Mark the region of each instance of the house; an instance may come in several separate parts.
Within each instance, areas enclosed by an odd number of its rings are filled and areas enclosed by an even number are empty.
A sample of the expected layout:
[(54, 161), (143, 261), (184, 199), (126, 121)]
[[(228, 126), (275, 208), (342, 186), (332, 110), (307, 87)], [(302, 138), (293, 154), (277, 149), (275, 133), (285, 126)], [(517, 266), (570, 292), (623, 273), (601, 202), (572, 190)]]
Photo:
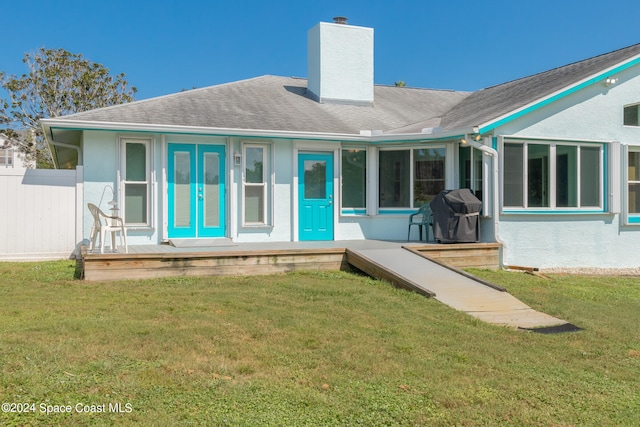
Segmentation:
[(4, 134), (0, 134), (0, 168), (12, 168), (25, 169), (27, 166), (23, 158), (11, 143), (8, 137)]
[[(97, 203), (111, 187), (128, 229), (129, 244), (157, 244), (179, 238), (228, 238), (238, 242), (274, 242), (311, 240), (406, 239), (408, 215), (445, 189), (469, 188), (482, 200), (481, 241), (502, 243), (502, 264), (542, 267), (638, 267), (640, 256), (635, 249), (640, 238), (640, 44), (474, 92), (466, 92), (374, 85), (373, 72), (373, 29), (340, 23), (319, 23), (308, 32), (308, 79), (269, 75), (41, 121), (44, 131), (60, 162), (75, 158), (83, 172), (83, 203)], [(87, 240), (92, 223), (86, 208), (82, 226)]]

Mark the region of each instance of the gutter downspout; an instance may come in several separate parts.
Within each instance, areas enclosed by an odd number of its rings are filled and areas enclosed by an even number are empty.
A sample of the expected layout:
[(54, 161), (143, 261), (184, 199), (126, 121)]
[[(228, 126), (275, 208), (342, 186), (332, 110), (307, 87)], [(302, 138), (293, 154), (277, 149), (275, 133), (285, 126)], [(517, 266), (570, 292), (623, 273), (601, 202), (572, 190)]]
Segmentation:
[[(504, 267), (503, 258), (504, 260), (504, 252), (506, 249), (506, 243), (500, 238), (499, 231), (499, 185), (498, 152), (490, 146), (479, 142), (473, 139), (469, 134), (465, 134), (465, 143), (483, 152), (492, 158), (492, 191), (493, 201), (492, 199), (493, 211), (492, 213), (494, 229), (494, 240), (501, 245), (501, 255), (499, 262), (500, 269)], [(490, 138), (485, 138), (485, 140), (490, 140)]]
[(82, 150), (80, 146), (78, 146), (71, 144), (59, 142), (57, 142), (52, 139), (48, 142), (54, 146), (58, 146), (64, 148), (68, 148), (76, 150), (78, 154), (78, 165), (81, 166), (83, 165)]
[[(51, 145), (64, 148), (68, 148), (76, 150), (78, 154), (78, 165), (81, 166), (83, 165), (83, 160), (82, 151), (81, 147), (71, 144), (60, 142), (54, 141), (53, 132), (51, 128), (45, 126), (42, 122), (41, 124), (42, 129), (45, 136), (45, 140)], [(54, 156), (50, 152), (52, 160), (57, 169), (57, 165), (55, 165), (55, 160)], [(49, 134), (50, 138), (46, 138), (47, 133)]]

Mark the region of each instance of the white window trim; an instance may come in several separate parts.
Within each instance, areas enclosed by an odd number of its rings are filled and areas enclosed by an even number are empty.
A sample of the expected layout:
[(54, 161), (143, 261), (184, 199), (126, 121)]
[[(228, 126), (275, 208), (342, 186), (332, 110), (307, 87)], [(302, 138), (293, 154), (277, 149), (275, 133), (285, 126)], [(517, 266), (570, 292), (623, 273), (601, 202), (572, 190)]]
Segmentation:
[[(273, 144), (269, 143), (246, 142), (242, 142), (241, 146), (242, 152), (241, 189), (241, 227), (246, 228), (269, 228), (273, 227), (273, 217), (274, 201), (273, 197), (274, 189), (274, 177)], [(245, 192), (247, 187), (258, 187), (263, 186), (264, 205), (263, 208), (263, 214), (264, 222), (246, 222), (246, 215)], [(263, 148), (263, 184), (246, 183), (246, 162), (247, 156), (246, 154), (247, 148)]]
[[(121, 212), (120, 215), (123, 219), (126, 218), (125, 188), (126, 184), (145, 184), (147, 188), (147, 210), (146, 208), (147, 217), (145, 223), (125, 223), (125, 227), (129, 229), (146, 229), (153, 228), (152, 220), (155, 216), (154, 203), (153, 204), (152, 166), (151, 162), (154, 157), (152, 151), (155, 144), (153, 138), (119, 137), (119, 151), (120, 159), (118, 171), (118, 180), (119, 184), (118, 193), (118, 206)], [(145, 162), (146, 166), (145, 177), (145, 181), (128, 181), (126, 175), (126, 143), (144, 144), (146, 146), (145, 155)]]
[[(556, 139), (533, 139), (529, 138), (521, 139), (504, 137), (500, 145), (500, 150), (503, 155), (500, 156), (501, 204), (501, 213), (556, 213), (605, 212), (604, 197), (607, 186), (604, 161), (606, 141), (580, 141)], [(556, 145), (583, 147), (599, 147), (599, 181), (600, 185), (598, 206), (580, 206), (580, 197), (578, 197), (578, 207), (555, 207), (556, 201)], [(544, 145), (549, 147), (549, 207), (528, 207), (527, 177), (528, 173), (528, 144)], [(522, 191), (524, 207), (518, 206), (505, 206), (504, 201), (505, 190), (504, 163), (505, 144), (523, 144), (523, 161), (522, 170), (523, 176)], [(577, 188), (580, 189), (580, 160), (581, 150), (578, 150), (577, 169)]]

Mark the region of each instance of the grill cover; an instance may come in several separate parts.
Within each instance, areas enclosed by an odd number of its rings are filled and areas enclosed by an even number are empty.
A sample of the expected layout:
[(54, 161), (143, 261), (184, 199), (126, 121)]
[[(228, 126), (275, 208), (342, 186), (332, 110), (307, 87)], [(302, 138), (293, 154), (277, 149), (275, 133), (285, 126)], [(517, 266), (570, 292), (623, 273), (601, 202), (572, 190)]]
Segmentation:
[(462, 243), (475, 242), (479, 241), (479, 214), (482, 208), (482, 202), (468, 189), (443, 190), (432, 200), (430, 204), (433, 214), (433, 228), (435, 240), (439, 242), (454, 243), (458, 242)]

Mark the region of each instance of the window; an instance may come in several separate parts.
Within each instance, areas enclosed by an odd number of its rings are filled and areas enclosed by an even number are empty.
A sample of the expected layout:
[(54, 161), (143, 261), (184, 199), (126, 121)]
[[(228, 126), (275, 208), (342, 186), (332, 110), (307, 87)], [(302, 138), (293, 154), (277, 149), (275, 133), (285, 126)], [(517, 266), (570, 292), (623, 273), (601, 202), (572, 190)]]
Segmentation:
[(0, 149), (0, 166), (13, 166), (13, 149)]
[(122, 139), (122, 151), (123, 164), (121, 169), (124, 197), (123, 214), (126, 225), (143, 226), (150, 226), (149, 203), (150, 152), (150, 140), (140, 139)]
[(482, 173), (483, 169), (482, 158), (482, 152), (479, 150), (468, 146), (459, 148), (459, 161), (460, 187), (470, 189), (478, 199), (482, 200), (482, 188)]
[(268, 225), (269, 188), (270, 178), (268, 158), (269, 146), (263, 145), (245, 144), (243, 147), (244, 154), (243, 195), (243, 224), (249, 226)]
[(556, 142), (549, 143), (527, 142), (509, 142), (504, 144), (503, 187), (504, 191), (503, 200), (504, 207), (525, 208), (558, 209), (603, 208), (603, 191), (603, 145)]
[(342, 208), (355, 209), (366, 209), (366, 174), (367, 170), (366, 163), (367, 154), (366, 149), (357, 148), (347, 149), (342, 150)]
[(407, 208), (418, 207), (432, 200), (441, 191), (445, 189), (445, 170), (446, 150), (443, 146), (435, 148), (425, 148), (398, 150), (380, 150), (379, 155), (379, 204), (381, 208)]
[(623, 124), (626, 126), (640, 126), (640, 104), (633, 105), (624, 107), (624, 115)]
[(628, 187), (628, 211), (629, 215), (638, 216), (640, 219), (640, 151), (632, 151), (630, 150), (628, 154), (628, 173), (627, 177)]

